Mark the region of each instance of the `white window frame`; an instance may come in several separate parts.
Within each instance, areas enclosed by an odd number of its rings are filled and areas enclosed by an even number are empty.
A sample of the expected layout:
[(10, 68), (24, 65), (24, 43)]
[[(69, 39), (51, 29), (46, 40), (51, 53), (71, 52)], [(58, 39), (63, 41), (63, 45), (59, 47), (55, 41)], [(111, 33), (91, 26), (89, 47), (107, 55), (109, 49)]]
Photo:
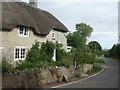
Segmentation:
[(4, 49), (4, 47), (0, 47), (0, 49)]
[(67, 35), (66, 31), (64, 34), (65, 38)]
[(56, 31), (52, 30), (52, 40), (55, 40), (55, 32)]
[[(18, 29), (18, 35), (24, 37), (29, 37), (29, 28), (24, 26), (20, 26), (18, 27), (19, 31)], [(23, 28), (23, 34), (20, 34), (20, 29)], [(27, 35), (24, 35), (25, 31), (26, 29)]]
[[(28, 48), (21, 46), (15, 46), (14, 51), (14, 60), (16, 61), (21, 60), (25, 60), (26, 56), (26, 49)], [(25, 49), (25, 57), (23, 58), (20, 57), (21, 55), (21, 49)], [(19, 53), (19, 58), (15, 58), (16, 50), (17, 49), (19, 49), (20, 50)]]

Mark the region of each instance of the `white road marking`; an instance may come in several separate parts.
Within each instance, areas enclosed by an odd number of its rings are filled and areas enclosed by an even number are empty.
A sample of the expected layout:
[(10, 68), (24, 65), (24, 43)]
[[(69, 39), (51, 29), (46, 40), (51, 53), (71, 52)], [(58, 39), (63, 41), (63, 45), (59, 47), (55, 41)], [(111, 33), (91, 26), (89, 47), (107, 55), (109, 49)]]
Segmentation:
[(90, 78), (95, 76), (103, 72), (104, 70), (103, 68), (101, 71), (95, 74), (90, 76), (77, 81), (75, 81), (65, 84), (52, 87), (49, 88), (56, 88), (68, 85), (82, 81), (83, 81)]

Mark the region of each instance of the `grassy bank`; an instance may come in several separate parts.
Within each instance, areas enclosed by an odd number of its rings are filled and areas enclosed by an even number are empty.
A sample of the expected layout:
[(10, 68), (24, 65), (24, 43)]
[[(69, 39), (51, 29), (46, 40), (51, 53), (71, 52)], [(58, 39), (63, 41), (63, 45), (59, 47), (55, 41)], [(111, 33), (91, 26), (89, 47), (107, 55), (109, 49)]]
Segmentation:
[(103, 68), (100, 66), (94, 64), (93, 69), (92, 70), (87, 72), (86, 74), (91, 75), (96, 73), (102, 70)]
[(101, 59), (96, 58), (94, 61), (96, 63), (100, 63), (105, 64), (105, 61)]

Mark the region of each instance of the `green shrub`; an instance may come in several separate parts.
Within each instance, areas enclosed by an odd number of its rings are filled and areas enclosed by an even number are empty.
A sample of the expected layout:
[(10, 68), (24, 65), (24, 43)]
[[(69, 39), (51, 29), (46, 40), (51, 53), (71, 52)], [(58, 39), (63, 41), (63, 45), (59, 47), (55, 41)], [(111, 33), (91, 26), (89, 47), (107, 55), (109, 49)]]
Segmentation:
[(33, 62), (27, 61), (22, 61), (21, 64), (16, 67), (16, 69), (20, 70), (29, 69), (33, 68)]
[(41, 61), (42, 58), (40, 50), (40, 43), (39, 42), (35, 42), (35, 45), (34, 43), (28, 52), (26, 57), (26, 61), (32, 62), (36, 62)]
[(33, 44), (31, 48), (28, 52), (26, 59), (26, 61), (32, 62), (36, 62), (47, 61), (51, 61), (53, 56), (53, 54), (55, 47), (54, 43), (50, 42), (51, 41), (46, 41), (44, 44), (44, 41), (41, 45), (41, 46), (40, 48), (40, 43), (39, 42), (35, 42), (35, 44)]
[(45, 44), (44, 41), (41, 45), (41, 53), (43, 60), (50, 61), (52, 61), (52, 59), (54, 52), (55, 48), (55, 44), (52, 42), (48, 41), (47, 40)]
[(56, 66), (70, 66), (72, 64), (73, 60), (72, 54), (70, 53), (68, 53), (63, 49), (62, 48), (63, 45), (58, 43), (57, 41), (56, 44)]
[(74, 59), (77, 63), (78, 64), (88, 63), (89, 64), (93, 64), (95, 59), (95, 54), (91, 53), (80, 53), (76, 55), (75, 54)]
[(95, 54), (91, 53), (86, 53), (85, 52), (84, 57), (85, 62), (83, 63), (93, 64), (95, 59)]
[(62, 48), (63, 45), (58, 43), (57, 41), (56, 44), (56, 60), (58, 61), (62, 60), (65, 54), (65, 50), (63, 49)]
[(50, 61), (49, 63), (48, 61), (48, 66), (57, 66), (57, 62), (55, 61)]
[(64, 56), (63, 57), (64, 53), (64, 50), (60, 48), (56, 48), (56, 59), (57, 61), (62, 60)]
[(85, 62), (84, 57), (83, 58), (84, 54), (82, 53), (78, 53), (80, 54), (75, 54), (74, 57), (74, 61), (76, 61), (77, 65), (82, 64)]
[(9, 72), (11, 72), (15, 70), (15, 68), (4, 59), (3, 61), (2, 59), (2, 73)]
[(59, 61), (56, 61), (56, 66), (64, 66), (68, 67), (73, 64), (70, 60), (64, 59), (63, 59)]
[(21, 64), (16, 67), (16, 69), (20, 70), (31, 69), (43, 67), (48, 67), (49, 65), (49, 63), (44, 61), (37, 62), (23, 61), (22, 60)]

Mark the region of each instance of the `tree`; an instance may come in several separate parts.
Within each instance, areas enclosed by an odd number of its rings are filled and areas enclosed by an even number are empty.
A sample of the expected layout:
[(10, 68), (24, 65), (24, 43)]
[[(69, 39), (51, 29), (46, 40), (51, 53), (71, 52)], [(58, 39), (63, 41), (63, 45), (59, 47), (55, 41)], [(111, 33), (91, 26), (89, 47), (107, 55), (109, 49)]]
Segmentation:
[(83, 48), (84, 44), (83, 39), (79, 34), (80, 33), (74, 32), (73, 33), (69, 33), (67, 36), (67, 41), (68, 45), (73, 47), (76, 48)]
[(113, 53), (113, 57), (119, 59), (120, 59), (120, 44), (117, 44), (114, 49)]
[(96, 41), (92, 41), (88, 43), (88, 47), (89, 46), (92, 53), (94, 53), (99, 56), (102, 54), (102, 48), (100, 44)]
[(86, 42), (87, 41), (87, 37), (91, 37), (90, 36), (93, 31), (93, 28), (88, 25), (84, 23), (79, 23), (81, 24), (76, 24), (76, 29), (77, 31), (84, 40)]
[(112, 48), (109, 50), (108, 50), (106, 54), (108, 55), (105, 57), (111, 57), (115, 58), (120, 59), (120, 44), (115, 45), (115, 43)]

